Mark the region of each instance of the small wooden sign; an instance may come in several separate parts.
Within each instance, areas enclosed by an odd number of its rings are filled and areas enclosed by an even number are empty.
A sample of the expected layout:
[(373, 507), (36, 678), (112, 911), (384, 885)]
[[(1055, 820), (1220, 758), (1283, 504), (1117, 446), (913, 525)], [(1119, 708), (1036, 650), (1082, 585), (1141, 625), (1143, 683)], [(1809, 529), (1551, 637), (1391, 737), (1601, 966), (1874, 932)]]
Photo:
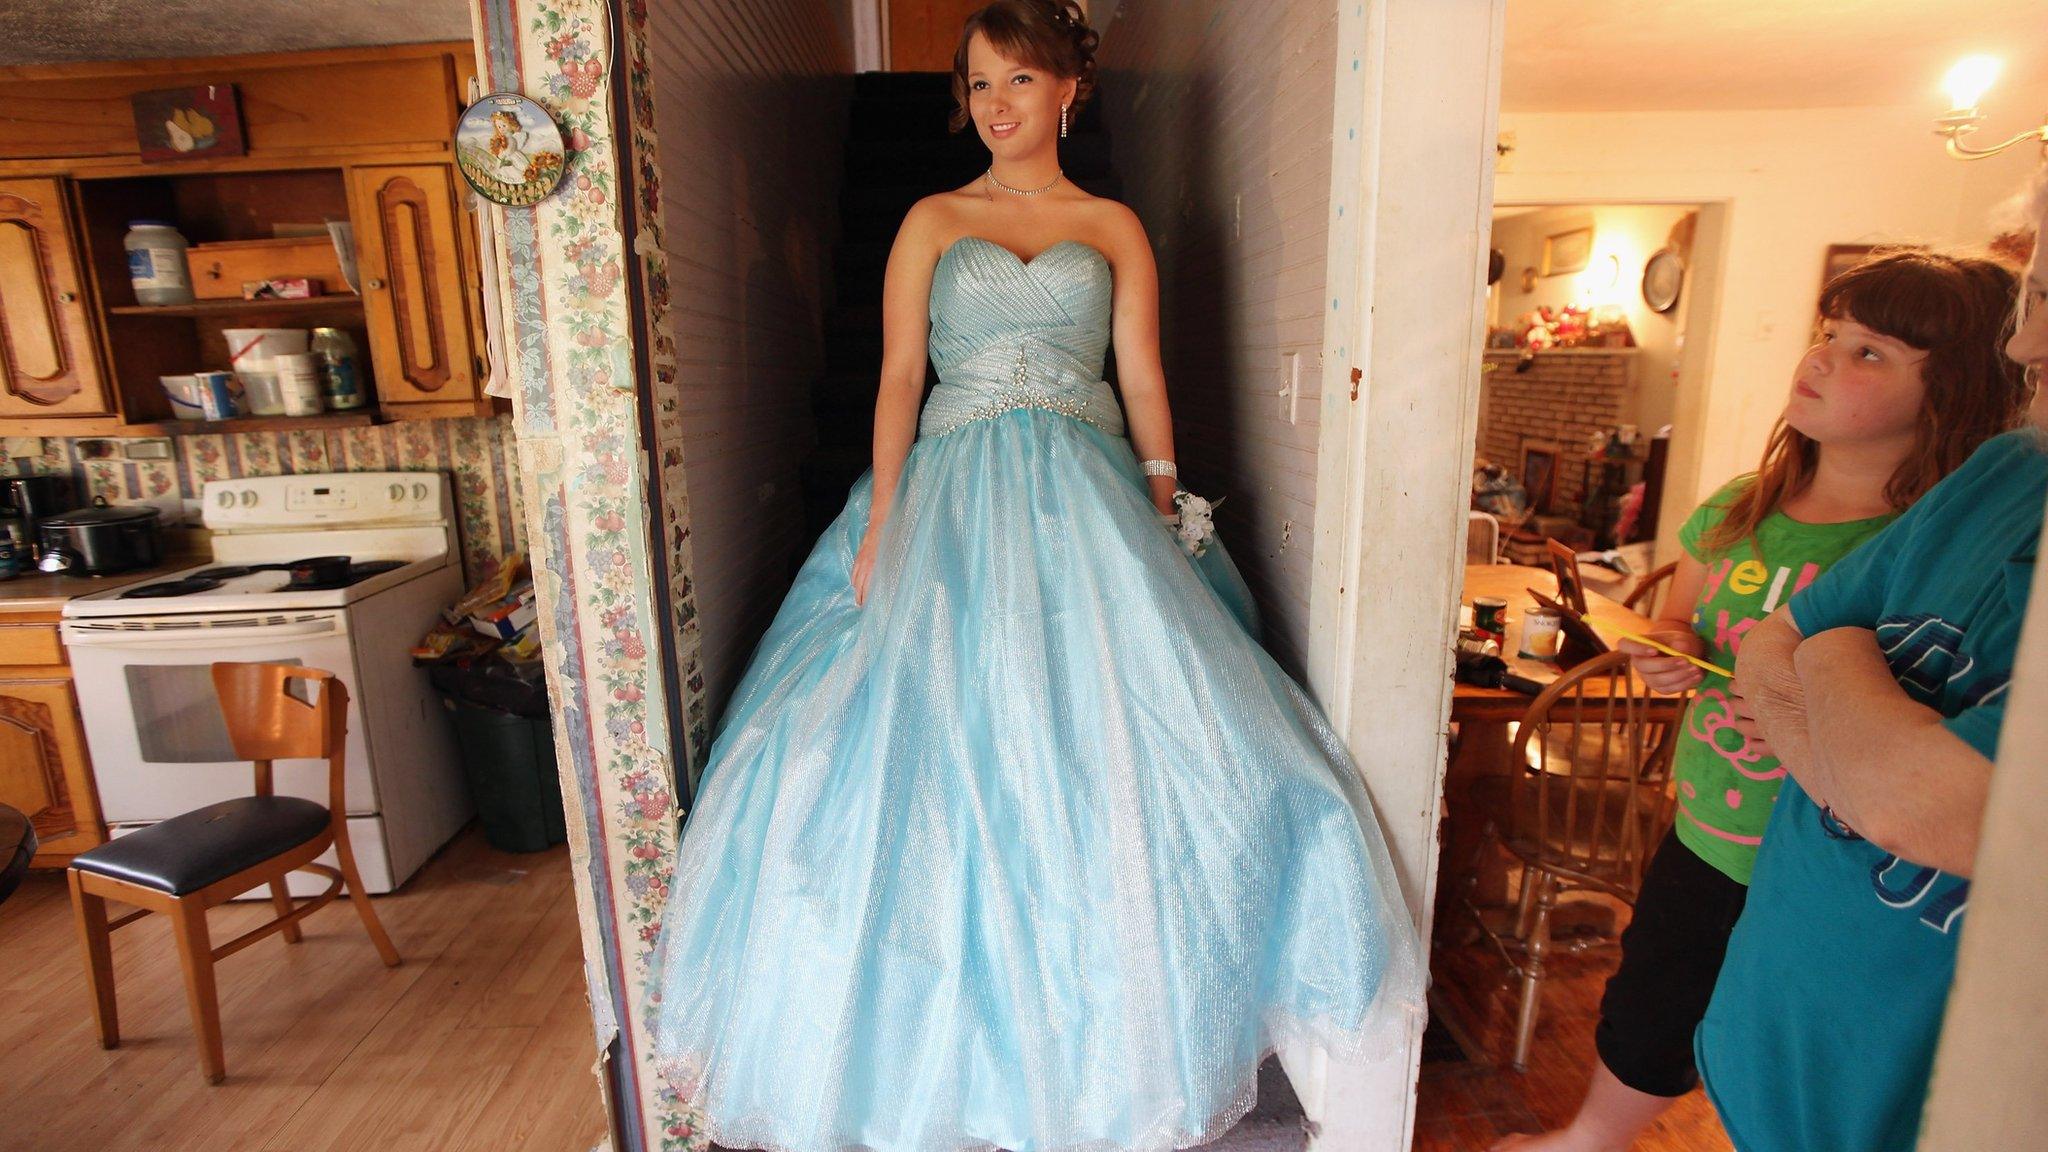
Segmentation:
[(154, 162), (240, 156), (246, 151), (235, 85), (218, 84), (140, 92), (131, 97), (141, 158), (145, 162)]

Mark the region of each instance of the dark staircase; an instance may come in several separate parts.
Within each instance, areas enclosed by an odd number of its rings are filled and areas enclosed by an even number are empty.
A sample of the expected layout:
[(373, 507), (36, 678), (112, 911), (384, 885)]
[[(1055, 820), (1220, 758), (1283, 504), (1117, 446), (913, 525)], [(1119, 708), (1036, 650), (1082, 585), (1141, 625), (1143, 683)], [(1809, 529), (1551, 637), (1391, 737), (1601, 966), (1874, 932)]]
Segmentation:
[[(882, 350), (881, 297), (886, 260), (899, 225), (913, 203), (931, 193), (963, 185), (987, 169), (990, 155), (971, 125), (955, 135), (945, 125), (954, 106), (948, 73), (870, 72), (856, 75), (840, 203), (840, 242), (835, 261), (835, 301), (825, 317), (825, 374), (813, 386), (813, 408), (818, 434), (817, 445), (802, 467), (807, 528), (814, 539), (843, 508), (850, 487), (871, 464), (873, 420)], [(1099, 108), (1092, 102), (1083, 109), (1060, 148), (1063, 170), (1069, 179), (1094, 195), (1121, 198), (1121, 187), (1111, 171), (1109, 140), (1101, 125)], [(937, 376), (927, 365), (927, 389)]]

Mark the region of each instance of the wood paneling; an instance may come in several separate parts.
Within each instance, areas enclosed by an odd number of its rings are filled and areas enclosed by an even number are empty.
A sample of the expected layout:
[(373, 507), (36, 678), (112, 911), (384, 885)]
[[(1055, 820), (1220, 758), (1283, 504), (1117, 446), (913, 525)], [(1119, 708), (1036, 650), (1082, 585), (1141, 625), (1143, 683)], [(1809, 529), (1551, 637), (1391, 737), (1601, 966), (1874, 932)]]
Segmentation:
[(967, 16), (983, 6), (986, 0), (889, 0), (889, 59), (891, 71), (951, 71), (961, 29)]
[(0, 180), (0, 417), (80, 416), (110, 411), (96, 356), (88, 302), (62, 180), (55, 179)]
[(678, 361), (676, 381), (654, 381), (656, 455), (664, 485), (687, 485), (706, 696), (715, 712), (736, 684), (750, 652), (788, 588), (795, 563), (807, 549), (798, 469), (812, 441), (811, 387), (825, 366), (821, 328), (837, 216), (851, 51), (829, 4), (811, 0), (710, 0), (649, 9), (649, 35), (663, 183), (662, 201)]
[[(1298, 675), (1308, 646), (1308, 606), (1316, 483), (1322, 341), (1330, 294), (1324, 291), (1337, 14), (1334, 5), (1294, 0), (1256, 6), (1213, 0), (1123, 0), (1103, 41), (1099, 92), (1123, 188), (1155, 244), (1161, 284), (1161, 343), (1183, 480), (1202, 495), (1230, 497), (1218, 514), (1218, 528), (1256, 595), (1267, 628), (1266, 645)], [(1288, 355), (1299, 356), (1300, 395), (1286, 395)]]

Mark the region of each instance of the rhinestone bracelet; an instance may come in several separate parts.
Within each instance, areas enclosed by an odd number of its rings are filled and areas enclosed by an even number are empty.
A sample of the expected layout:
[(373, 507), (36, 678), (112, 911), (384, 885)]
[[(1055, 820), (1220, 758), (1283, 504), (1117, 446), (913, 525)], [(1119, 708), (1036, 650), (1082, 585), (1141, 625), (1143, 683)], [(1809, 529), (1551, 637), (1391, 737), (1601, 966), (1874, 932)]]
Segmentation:
[(1177, 467), (1174, 461), (1166, 459), (1150, 459), (1142, 462), (1144, 474), (1148, 476), (1160, 475), (1173, 477), (1177, 478)]

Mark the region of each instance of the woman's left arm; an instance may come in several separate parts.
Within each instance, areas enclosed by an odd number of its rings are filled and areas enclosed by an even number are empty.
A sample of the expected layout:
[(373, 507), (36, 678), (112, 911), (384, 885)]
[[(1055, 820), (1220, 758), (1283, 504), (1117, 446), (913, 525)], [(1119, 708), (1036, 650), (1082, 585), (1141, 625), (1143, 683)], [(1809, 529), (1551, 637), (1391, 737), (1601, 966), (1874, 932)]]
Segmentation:
[[(1172, 422), (1159, 350), (1159, 292), (1156, 265), (1142, 223), (1128, 207), (1117, 203), (1109, 254), (1113, 262), (1112, 339), (1116, 357), (1118, 381), (1132, 444), (1140, 460), (1176, 460)], [(1155, 508), (1163, 514), (1174, 513), (1173, 494), (1178, 486), (1176, 477), (1153, 475), (1146, 477)]]
[(1966, 878), (1972, 872), (1993, 764), (1948, 729), (1939, 713), (1910, 699), (1896, 682), (1873, 632), (1860, 628), (1835, 628), (1801, 642), (1794, 657), (1805, 700), (1812, 757), (1829, 783), (1827, 800), (1835, 814), (1864, 838), (1903, 858)]

